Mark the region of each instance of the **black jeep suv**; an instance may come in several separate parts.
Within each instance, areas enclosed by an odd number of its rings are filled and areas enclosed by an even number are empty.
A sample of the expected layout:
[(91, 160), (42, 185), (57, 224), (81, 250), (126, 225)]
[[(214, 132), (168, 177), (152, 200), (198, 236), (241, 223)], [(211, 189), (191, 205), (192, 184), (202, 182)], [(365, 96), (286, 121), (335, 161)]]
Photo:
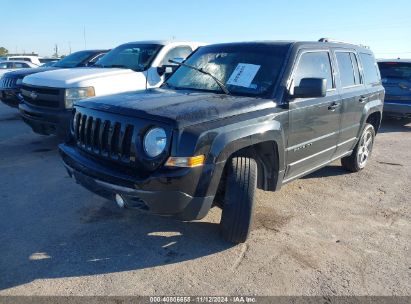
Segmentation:
[(4, 103), (12, 107), (18, 108), (18, 105), (23, 101), (23, 97), (21, 95), (21, 90), (23, 86), (22, 81), (24, 77), (37, 73), (58, 69), (67, 68), (71, 68), (93, 66), (100, 58), (106, 54), (109, 50), (85, 50), (73, 53), (67, 56), (50, 66), (45, 67), (43, 66), (38, 68), (22, 69), (6, 73), (0, 79), (0, 100)]
[(102, 196), (116, 200), (120, 206), (133, 206), (156, 214), (177, 217), (184, 220), (202, 219), (214, 204), (222, 208), (221, 231), (224, 238), (232, 242), (244, 242), (248, 236), (252, 219), (255, 188), (276, 191), (284, 184), (320, 168), (337, 159), (342, 159), (342, 165), (349, 170), (358, 171), (364, 168), (371, 154), (375, 136), (380, 126), (384, 95), (377, 64), (371, 51), (367, 47), (321, 40), (317, 42), (258, 42), (219, 44), (202, 47), (188, 58), (160, 89), (89, 99), (76, 105), (72, 126), (72, 139), (59, 147), (68, 174), (85, 187)]

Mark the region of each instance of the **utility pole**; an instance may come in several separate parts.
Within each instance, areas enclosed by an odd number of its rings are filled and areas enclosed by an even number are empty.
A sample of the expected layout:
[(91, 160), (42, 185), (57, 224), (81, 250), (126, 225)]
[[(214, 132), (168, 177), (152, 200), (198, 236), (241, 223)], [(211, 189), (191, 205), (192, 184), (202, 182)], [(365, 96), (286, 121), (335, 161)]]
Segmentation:
[(56, 44), (55, 43), (54, 54), (53, 56), (56, 58), (58, 58), (58, 45)]
[(86, 34), (86, 28), (84, 25), (83, 30), (84, 44), (85, 49), (87, 49)]

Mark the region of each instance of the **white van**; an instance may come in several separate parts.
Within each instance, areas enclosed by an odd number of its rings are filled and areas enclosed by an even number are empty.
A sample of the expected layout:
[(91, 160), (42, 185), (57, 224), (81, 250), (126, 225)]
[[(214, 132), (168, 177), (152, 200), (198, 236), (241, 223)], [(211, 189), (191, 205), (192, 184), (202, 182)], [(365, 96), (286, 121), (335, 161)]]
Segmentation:
[(38, 56), (24, 55), (18, 55), (14, 56), (10, 56), (9, 55), (8, 60), (16, 60), (25, 61), (29, 62), (38, 66), (41, 66), (42, 64)]

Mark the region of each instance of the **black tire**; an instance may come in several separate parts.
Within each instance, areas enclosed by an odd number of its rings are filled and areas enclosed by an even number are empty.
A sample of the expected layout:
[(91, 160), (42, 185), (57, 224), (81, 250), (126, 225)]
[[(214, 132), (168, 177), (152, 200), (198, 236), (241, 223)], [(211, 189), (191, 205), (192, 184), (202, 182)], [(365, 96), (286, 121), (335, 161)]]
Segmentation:
[[(364, 169), (371, 155), (374, 141), (375, 137), (375, 132), (374, 127), (370, 124), (366, 123), (360, 138), (351, 155), (341, 159), (341, 163), (344, 168), (348, 170), (353, 172), (357, 172)], [(364, 148), (364, 144), (369, 137), (367, 136), (371, 136), (371, 141), (367, 149), (367, 155), (366, 159), (363, 159)]]
[(229, 242), (238, 243), (245, 242), (249, 234), (252, 223), (254, 202), (254, 196), (257, 183), (257, 165), (254, 159), (246, 157), (233, 157), (228, 164), (224, 200), (220, 228), (222, 237)]

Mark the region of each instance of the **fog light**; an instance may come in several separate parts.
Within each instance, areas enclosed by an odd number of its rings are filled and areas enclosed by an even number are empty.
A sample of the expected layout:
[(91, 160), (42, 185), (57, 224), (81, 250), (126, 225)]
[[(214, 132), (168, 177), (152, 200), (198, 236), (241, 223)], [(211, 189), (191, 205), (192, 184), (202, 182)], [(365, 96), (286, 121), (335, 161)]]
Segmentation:
[(120, 208), (124, 208), (125, 206), (125, 202), (121, 195), (120, 194), (116, 194), (115, 197), (116, 202), (117, 204)]

